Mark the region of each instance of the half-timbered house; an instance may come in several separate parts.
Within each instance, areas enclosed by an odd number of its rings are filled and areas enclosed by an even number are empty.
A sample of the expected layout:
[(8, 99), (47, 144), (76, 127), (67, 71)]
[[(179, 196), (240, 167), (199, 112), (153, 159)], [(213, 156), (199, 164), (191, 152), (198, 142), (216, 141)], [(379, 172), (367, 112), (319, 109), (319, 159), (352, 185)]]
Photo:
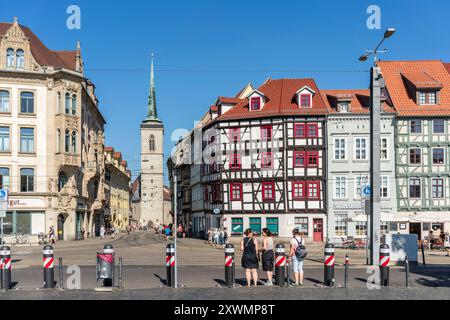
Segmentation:
[(386, 61), (378, 62), (385, 80), (387, 93), (397, 113), (397, 121), (395, 128), (397, 191), (397, 202), (400, 220), (399, 229), (408, 231), (417, 235), (422, 239), (428, 236), (429, 230), (450, 230), (450, 164), (449, 160), (450, 150), (450, 75), (442, 61), (424, 60), (426, 61)]
[(321, 241), (325, 238), (326, 208), (326, 187), (325, 183), (326, 163), (326, 130), (325, 119), (327, 108), (316, 84), (313, 79), (287, 79), (273, 80), (269, 79), (259, 88), (240, 92), (236, 98), (219, 97), (216, 103), (217, 115), (204, 130), (204, 148), (203, 155), (205, 162), (202, 172), (202, 180), (204, 187), (205, 210), (210, 213), (212, 223), (206, 227), (226, 227), (231, 235), (240, 236), (248, 226), (259, 235), (265, 226), (280, 237), (289, 237), (293, 228), (299, 228), (303, 235), (316, 241)]

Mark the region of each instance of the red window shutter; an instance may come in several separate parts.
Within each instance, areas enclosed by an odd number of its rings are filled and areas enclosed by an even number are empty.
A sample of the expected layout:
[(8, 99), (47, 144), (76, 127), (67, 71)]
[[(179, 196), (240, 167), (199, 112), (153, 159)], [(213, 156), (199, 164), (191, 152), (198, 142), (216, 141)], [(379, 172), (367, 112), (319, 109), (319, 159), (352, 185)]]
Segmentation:
[(262, 126), (261, 129), (261, 140), (264, 141), (271, 141), (272, 139), (272, 126)]
[(263, 182), (262, 185), (262, 197), (263, 201), (271, 201), (275, 199), (275, 187), (274, 182)]
[(311, 123), (307, 125), (307, 134), (308, 138), (317, 138), (318, 136), (318, 124), (316, 123)]
[(242, 183), (231, 183), (230, 186), (230, 197), (231, 201), (238, 201), (242, 200)]
[(310, 108), (311, 106), (311, 97), (313, 97), (309, 94), (301, 94), (300, 97), (300, 106), (303, 108)]
[(294, 124), (294, 137), (297, 138), (305, 138), (307, 136), (306, 133), (306, 125), (303, 123), (296, 123), (298, 124)]
[(320, 182), (318, 181), (309, 181), (307, 185), (307, 196), (309, 200), (319, 200), (320, 198)]
[(230, 154), (230, 158), (229, 169), (232, 170), (237, 170), (241, 168), (241, 155), (239, 154), (232, 154), (231, 156)]
[(206, 185), (204, 188), (204, 200), (205, 202), (209, 201), (209, 195), (208, 188)]
[(261, 167), (264, 168), (273, 168), (273, 153), (269, 152), (265, 153), (262, 153), (261, 158)]
[(261, 104), (261, 98), (259, 97), (254, 97), (252, 98), (251, 99), (251, 110), (256, 111), (256, 110), (260, 110)]
[(305, 167), (306, 165), (306, 153), (303, 151), (294, 151), (293, 163), (293, 167), (296, 168)]
[(303, 182), (293, 182), (292, 185), (292, 198), (295, 200), (303, 200), (305, 199), (306, 187), (306, 182), (302, 181)]
[(240, 128), (230, 128), (229, 133), (229, 138), (230, 142), (239, 142), (240, 140)]
[(310, 167), (318, 167), (319, 163), (319, 155), (318, 151), (312, 151), (307, 153), (307, 166)]

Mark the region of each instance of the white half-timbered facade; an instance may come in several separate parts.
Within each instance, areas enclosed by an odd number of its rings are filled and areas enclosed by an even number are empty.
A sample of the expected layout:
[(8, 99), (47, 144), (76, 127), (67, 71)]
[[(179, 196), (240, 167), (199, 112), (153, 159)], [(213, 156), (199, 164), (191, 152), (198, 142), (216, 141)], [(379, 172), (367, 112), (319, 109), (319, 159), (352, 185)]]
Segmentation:
[(325, 237), (326, 211), (326, 186), (325, 182), (326, 164), (326, 126), (325, 122), (326, 108), (315, 82), (310, 79), (267, 80), (258, 90), (254, 90), (244, 97), (234, 98), (219, 98), (216, 104), (218, 115), (204, 131), (204, 161), (202, 181), (204, 186), (205, 211), (211, 213), (211, 221), (216, 220), (216, 224), (209, 227), (225, 227), (232, 236), (241, 236), (246, 228), (250, 228), (259, 235), (265, 226), (279, 237), (290, 237), (293, 229), (298, 228), (306, 238), (317, 241), (323, 241)]

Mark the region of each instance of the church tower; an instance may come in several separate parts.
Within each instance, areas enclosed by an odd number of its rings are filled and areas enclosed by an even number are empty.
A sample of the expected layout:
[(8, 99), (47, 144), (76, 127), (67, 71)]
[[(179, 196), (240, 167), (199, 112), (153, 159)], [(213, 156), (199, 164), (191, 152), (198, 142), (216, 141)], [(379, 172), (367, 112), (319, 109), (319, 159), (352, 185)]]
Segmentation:
[(152, 53), (151, 60), (150, 87), (149, 91), (147, 117), (141, 124), (140, 128), (141, 144), (141, 217), (140, 223), (144, 226), (149, 224), (149, 222), (156, 223), (162, 223), (164, 214), (163, 209), (163, 168), (164, 158), (163, 143), (164, 127), (162, 122), (157, 115), (156, 99), (154, 77), (154, 68), (153, 59), (154, 55)]

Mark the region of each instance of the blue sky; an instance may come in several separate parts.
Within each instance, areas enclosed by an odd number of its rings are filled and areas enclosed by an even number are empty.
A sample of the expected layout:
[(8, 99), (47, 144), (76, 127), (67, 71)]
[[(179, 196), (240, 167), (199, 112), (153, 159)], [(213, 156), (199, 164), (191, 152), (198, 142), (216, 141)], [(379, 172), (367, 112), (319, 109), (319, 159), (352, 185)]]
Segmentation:
[[(6, 10), (0, 10), (0, 21), (12, 21), (18, 15), (20, 23), (31, 28), (50, 49), (74, 49), (77, 40), (81, 41), (87, 76), (95, 82), (101, 109), (108, 123), (106, 129), (107, 143), (123, 153), (131, 168), (134, 178), (139, 172), (139, 124), (145, 117), (148, 92), (150, 51), (156, 54), (156, 87), (159, 117), (166, 123), (165, 152), (167, 158), (172, 148), (171, 133), (178, 128), (190, 129), (219, 95), (232, 96), (250, 81), (257, 87), (267, 78), (290, 78), (313, 77), (321, 89), (344, 88), (367, 88), (369, 80), (367, 71), (371, 62), (359, 63), (358, 58), (366, 48), (377, 43), (386, 27), (395, 27), (398, 32), (384, 45), (390, 50), (384, 59), (435, 59), (450, 60), (449, 21), (450, 3), (446, 0), (410, 1), (366, 1), (362, 0), (334, 1), (208, 1), (204, 0), (162, 1), (131, 0), (125, 1), (106, 1), (24, 0), (9, 3)], [(73, 3), (81, 8), (81, 30), (66, 29), (66, 9)], [(367, 7), (372, 4), (381, 6), (381, 30), (370, 30), (366, 27)]]

